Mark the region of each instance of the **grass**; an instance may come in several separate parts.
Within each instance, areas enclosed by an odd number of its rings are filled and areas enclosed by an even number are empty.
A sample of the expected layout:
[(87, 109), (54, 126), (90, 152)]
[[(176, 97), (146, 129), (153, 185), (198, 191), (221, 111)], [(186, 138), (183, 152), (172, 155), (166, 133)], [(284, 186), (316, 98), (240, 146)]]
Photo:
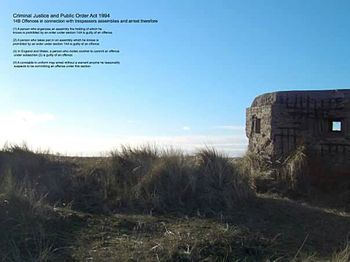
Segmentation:
[(210, 149), (202, 150), (192, 157), (185, 155), (181, 152), (172, 150), (160, 152), (150, 147), (135, 149), (125, 147), (119, 152), (113, 152), (110, 167), (106, 175), (108, 179), (106, 194), (108, 199), (113, 199), (116, 206), (111, 206), (114, 210), (134, 209), (146, 212), (155, 211), (159, 213), (178, 211), (185, 213), (202, 212), (212, 212), (228, 210), (238, 203), (253, 198), (254, 192), (248, 176), (242, 173), (239, 168), (227, 158)]
[(350, 261), (350, 244), (347, 242), (344, 248), (341, 250), (333, 254), (332, 258), (331, 260), (335, 262), (345, 262)]
[(0, 241), (0, 254), (1, 261), (60, 261), (69, 259), (70, 255), (63, 251), (73, 237), (74, 228), (78, 225), (82, 225), (82, 221), (71, 218), (63, 217), (56, 213), (53, 207), (49, 206), (45, 201), (43, 196), (39, 196), (28, 184), (16, 182), (12, 174), (9, 171), (2, 179), (0, 192), (0, 230), (1, 234)]
[[(274, 194), (267, 190), (265, 194), (256, 193), (255, 182), (260, 177), (256, 167), (263, 167), (258, 157), (250, 155), (240, 159), (231, 160), (213, 149), (200, 150), (195, 154), (190, 156), (176, 150), (161, 150), (150, 147), (131, 148), (127, 146), (102, 158), (83, 158), (56, 156), (46, 152), (34, 152), (25, 146), (7, 146), (0, 151), (0, 261), (116, 261), (212, 261), (348, 261), (350, 252), (347, 240), (350, 229), (350, 215), (342, 209), (342, 204), (336, 208), (315, 207), (309, 199), (292, 200), (278, 190)], [(284, 163), (284, 182), (293, 189), (297, 189), (302, 180), (300, 175), (305, 168), (305, 159), (302, 153), (294, 153)], [(275, 179), (273, 186), (281, 186)]]
[[(231, 214), (208, 218), (197, 216), (152, 215), (126, 214), (118, 214), (113, 216), (95, 215), (88, 220), (89, 226), (80, 231), (79, 240), (74, 257), (80, 261), (90, 260), (109, 261), (114, 257), (118, 257), (122, 261), (158, 261), (222, 261), (293, 261), (326, 261), (335, 260), (343, 252), (334, 253), (338, 248), (343, 246), (343, 241), (347, 236), (346, 232), (349, 228), (349, 218), (332, 213), (306, 206), (303, 207), (293, 201), (260, 197), (255, 206), (247, 206)], [(339, 229), (334, 233), (334, 227)]]

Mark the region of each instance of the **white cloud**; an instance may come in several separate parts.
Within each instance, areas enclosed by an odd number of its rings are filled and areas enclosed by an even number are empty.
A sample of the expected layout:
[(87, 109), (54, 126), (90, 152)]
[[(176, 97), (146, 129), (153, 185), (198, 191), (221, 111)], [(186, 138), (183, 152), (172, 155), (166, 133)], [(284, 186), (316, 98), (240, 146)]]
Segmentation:
[[(33, 134), (23, 139), (14, 141), (10, 139), (5, 140), (11, 143), (13, 142), (20, 143), (24, 141), (33, 148), (49, 149), (53, 152), (57, 152), (70, 155), (100, 155), (100, 153), (107, 152), (120, 147), (122, 145), (138, 146), (147, 144), (156, 146), (160, 148), (173, 148), (180, 149), (186, 152), (191, 153), (199, 149), (207, 147), (212, 147), (231, 156), (238, 156), (243, 155), (247, 148), (247, 139), (242, 136), (203, 136), (199, 135), (183, 136), (122, 136), (111, 138), (103, 138), (102, 134), (98, 136), (86, 136), (83, 134), (69, 134), (71, 135), (50, 134), (44, 133), (46, 134)], [(5, 142), (0, 139), (1, 144)]]
[(31, 111), (25, 111), (17, 111), (10, 113), (4, 114), (0, 114), (0, 142), (3, 143), (7, 141), (12, 142), (19, 143), (26, 140), (31, 140), (32, 137), (38, 135), (40, 138), (40, 129), (44, 123), (54, 120), (55, 118), (52, 114), (48, 113), (35, 113)]
[[(231, 156), (238, 156), (243, 154), (246, 150), (248, 141), (243, 132), (235, 135), (189, 135), (167, 136), (112, 136), (106, 137), (103, 132), (91, 134), (79, 132), (74, 128), (62, 127), (58, 128), (50, 124), (56, 117), (49, 113), (35, 113), (31, 111), (17, 111), (9, 114), (0, 114), (0, 145), (6, 142), (19, 144), (25, 142), (34, 149), (40, 148), (43, 149), (49, 149), (53, 152), (57, 152), (69, 155), (100, 155), (100, 153), (107, 152), (123, 145), (137, 146), (149, 144), (164, 148), (170, 147), (183, 150), (190, 153), (205, 147), (212, 147)], [(190, 130), (190, 127), (184, 126), (182, 130)]]
[(183, 125), (182, 130), (187, 131), (191, 130), (192, 129), (188, 126), (184, 126)]

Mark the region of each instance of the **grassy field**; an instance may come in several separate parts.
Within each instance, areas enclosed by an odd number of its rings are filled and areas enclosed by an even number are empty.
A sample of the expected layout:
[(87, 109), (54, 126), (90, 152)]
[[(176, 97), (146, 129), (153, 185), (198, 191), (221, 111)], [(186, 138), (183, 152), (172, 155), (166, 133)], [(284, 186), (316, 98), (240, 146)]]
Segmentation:
[(350, 261), (350, 248), (347, 241), (350, 230), (349, 195), (346, 181), (339, 184), (341, 190), (324, 192), (308, 184), (303, 174), (306, 169), (303, 152), (297, 152), (289, 157), (277, 172), (272, 172), (270, 167), (258, 168), (263, 166), (255, 156), (249, 155), (239, 159), (230, 159), (211, 149), (201, 150), (191, 157), (175, 150), (161, 151), (151, 147), (133, 148), (126, 147), (105, 157), (93, 158), (68, 157), (52, 155), (47, 152), (34, 152), (25, 147), (9, 146), (0, 150), (0, 261)]

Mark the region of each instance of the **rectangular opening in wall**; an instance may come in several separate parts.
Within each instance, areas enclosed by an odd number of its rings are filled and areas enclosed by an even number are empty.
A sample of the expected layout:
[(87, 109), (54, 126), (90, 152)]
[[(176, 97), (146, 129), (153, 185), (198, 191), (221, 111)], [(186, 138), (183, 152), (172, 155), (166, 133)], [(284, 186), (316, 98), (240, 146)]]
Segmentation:
[(341, 132), (342, 130), (342, 121), (340, 120), (331, 120), (330, 125), (330, 131), (335, 132)]
[(261, 119), (257, 118), (255, 120), (255, 133), (260, 133), (261, 131)]

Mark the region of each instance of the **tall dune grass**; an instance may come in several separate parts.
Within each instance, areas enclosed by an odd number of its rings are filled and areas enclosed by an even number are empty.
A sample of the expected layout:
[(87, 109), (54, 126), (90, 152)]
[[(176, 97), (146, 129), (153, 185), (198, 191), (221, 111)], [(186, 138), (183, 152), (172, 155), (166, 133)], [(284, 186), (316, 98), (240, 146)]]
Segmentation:
[(119, 210), (129, 210), (146, 212), (155, 211), (160, 212), (179, 211), (188, 213), (200, 211), (206, 212), (227, 211), (240, 203), (253, 198), (254, 192), (250, 177), (238, 162), (233, 161), (213, 149), (206, 149), (200, 150), (194, 155), (187, 155), (178, 150), (162, 150), (149, 146), (131, 148), (125, 146), (107, 156), (102, 164), (78, 165), (73, 160), (61, 161), (44, 152), (33, 152), (26, 147), (11, 146), (0, 152), (0, 173), (4, 173), (7, 169), (17, 181), (25, 181), (40, 195), (46, 195), (46, 200), (53, 204), (60, 205), (71, 203), (74, 209), (91, 212), (115, 212)]
[(249, 177), (240, 171), (242, 170), (228, 159), (212, 149), (206, 149), (198, 152), (193, 156), (186, 155), (179, 151), (173, 150), (167, 150), (160, 152), (147, 147), (137, 149), (123, 148), (121, 152), (113, 152), (112, 167), (110, 171), (110, 175), (116, 182), (114, 188), (115, 194), (119, 199), (122, 204), (134, 207), (143, 208), (165, 212), (172, 210), (185, 210), (192, 213), (195, 209), (212, 210), (227, 210), (231, 208), (239, 202), (249, 199), (253, 196), (253, 189), (251, 186)]

